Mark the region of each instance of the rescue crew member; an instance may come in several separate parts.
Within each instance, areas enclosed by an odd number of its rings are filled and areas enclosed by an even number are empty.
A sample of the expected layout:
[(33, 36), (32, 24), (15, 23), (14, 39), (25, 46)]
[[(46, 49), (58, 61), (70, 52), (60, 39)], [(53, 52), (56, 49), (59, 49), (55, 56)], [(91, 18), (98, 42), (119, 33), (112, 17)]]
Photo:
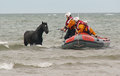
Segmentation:
[(75, 29), (74, 24), (75, 26), (75, 21), (73, 19), (73, 17), (72, 17), (70, 12), (67, 12), (65, 15), (67, 19), (65, 25), (65, 27), (61, 29), (62, 31), (66, 32), (67, 29), (67, 32), (64, 38), (66, 40), (68, 38), (73, 36), (74, 34), (75, 36)]
[(98, 37), (96, 33), (94, 32), (92, 28), (87, 25), (87, 22), (82, 22), (84, 21), (79, 20), (79, 17), (76, 17), (73, 19), (76, 23), (76, 32), (77, 34), (84, 33), (88, 33), (90, 35), (95, 35), (93, 36)]

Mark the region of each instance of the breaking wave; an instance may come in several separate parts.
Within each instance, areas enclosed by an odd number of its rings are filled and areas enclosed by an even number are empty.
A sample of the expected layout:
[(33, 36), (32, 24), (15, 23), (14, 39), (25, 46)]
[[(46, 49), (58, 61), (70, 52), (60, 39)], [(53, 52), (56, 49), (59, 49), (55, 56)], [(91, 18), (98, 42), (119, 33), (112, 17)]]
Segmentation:
[(23, 67), (21, 66), (26, 67), (30, 67), (41, 68), (45, 68), (49, 67), (53, 65), (53, 63), (45, 62), (41, 63), (28, 63), (30, 64), (26, 63), (15, 63), (15, 68), (19, 67)]
[(0, 63), (0, 69), (10, 70), (13, 69), (14, 65), (13, 63)]
[(25, 44), (19, 43), (12, 43), (4, 42), (0, 42), (0, 50), (16, 50), (30, 48), (31, 49), (35, 49), (36, 47), (36, 51), (38, 47), (38, 49), (41, 48), (45, 48), (43, 49), (47, 48), (51, 48), (52, 47), (41, 45), (36, 45), (30, 46), (28, 45), (27, 47), (23, 45)]

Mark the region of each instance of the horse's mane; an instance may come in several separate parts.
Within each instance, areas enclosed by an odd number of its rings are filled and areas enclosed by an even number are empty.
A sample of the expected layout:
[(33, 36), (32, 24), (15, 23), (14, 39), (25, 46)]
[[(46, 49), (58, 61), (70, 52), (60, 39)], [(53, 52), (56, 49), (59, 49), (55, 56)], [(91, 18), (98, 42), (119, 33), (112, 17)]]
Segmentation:
[(40, 30), (40, 28), (41, 28), (43, 24), (41, 24), (37, 27), (36, 31)]
[(36, 31), (39, 31), (42, 27), (43, 25), (48, 24), (46, 22), (42, 22), (42, 24), (41, 24), (37, 27)]

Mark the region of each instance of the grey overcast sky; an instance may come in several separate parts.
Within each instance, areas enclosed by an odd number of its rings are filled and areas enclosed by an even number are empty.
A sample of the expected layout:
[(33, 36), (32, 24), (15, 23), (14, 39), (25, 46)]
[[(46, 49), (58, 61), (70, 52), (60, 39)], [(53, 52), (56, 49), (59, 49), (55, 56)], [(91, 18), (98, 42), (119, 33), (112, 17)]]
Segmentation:
[(0, 0), (0, 13), (64, 13), (70, 11), (68, 12), (77, 13), (79, 12), (80, 13), (107, 13), (111, 12), (120, 13), (120, 0)]

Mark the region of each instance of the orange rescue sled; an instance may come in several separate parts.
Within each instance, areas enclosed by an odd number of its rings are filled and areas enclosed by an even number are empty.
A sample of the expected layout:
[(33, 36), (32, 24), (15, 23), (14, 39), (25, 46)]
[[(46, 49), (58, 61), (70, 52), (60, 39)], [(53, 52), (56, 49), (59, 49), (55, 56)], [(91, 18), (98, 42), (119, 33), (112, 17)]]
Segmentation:
[(80, 33), (82, 34), (75, 35), (65, 40), (65, 42), (62, 46), (63, 49), (78, 49), (86, 47), (99, 48), (104, 47), (108, 47), (110, 44), (110, 39), (106, 38), (97, 37), (96, 39), (95, 37), (88, 35), (90, 34), (84, 33)]

